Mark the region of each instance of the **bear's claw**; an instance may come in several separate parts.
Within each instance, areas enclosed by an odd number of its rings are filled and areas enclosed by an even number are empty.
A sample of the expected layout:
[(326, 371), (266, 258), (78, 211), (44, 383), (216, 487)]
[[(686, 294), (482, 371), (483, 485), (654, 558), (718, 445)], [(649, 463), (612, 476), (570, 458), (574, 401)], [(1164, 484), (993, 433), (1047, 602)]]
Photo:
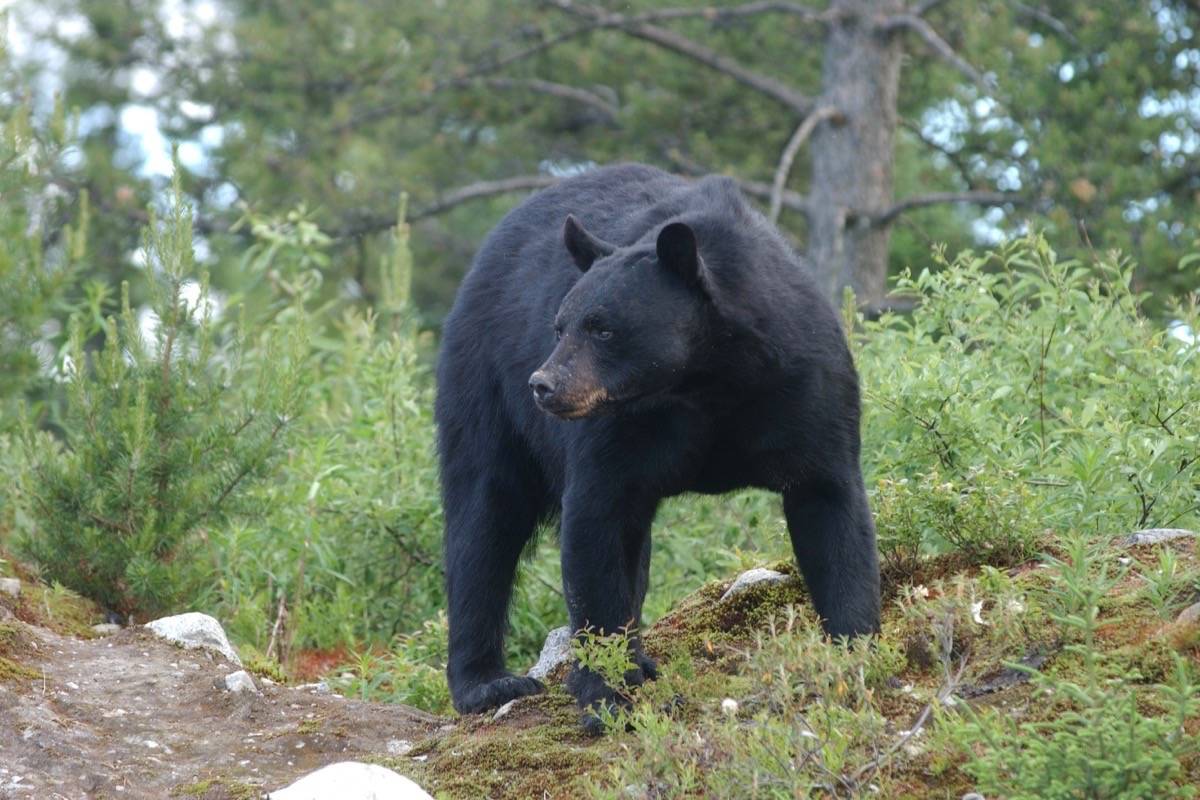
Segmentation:
[(463, 691), (460, 696), (454, 698), (455, 708), (462, 714), (477, 713), (500, 706), (514, 699), (543, 692), (545, 688), (541, 682), (533, 678), (508, 674), (504, 674), (476, 684)]

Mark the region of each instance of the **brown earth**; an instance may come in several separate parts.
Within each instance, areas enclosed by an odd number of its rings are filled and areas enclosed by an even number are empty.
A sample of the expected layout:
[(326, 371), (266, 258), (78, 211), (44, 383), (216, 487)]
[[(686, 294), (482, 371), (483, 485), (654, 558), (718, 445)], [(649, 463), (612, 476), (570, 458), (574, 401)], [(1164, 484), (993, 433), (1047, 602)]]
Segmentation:
[(0, 800), (78, 798), (255, 797), (286, 785), (302, 775), (329, 763), (398, 754), (449, 722), (406, 706), (363, 703), (308, 689), (270, 685), (257, 678), (262, 694), (233, 694), (224, 689), (223, 677), (239, 668), (205, 650), (185, 650), (158, 639), (142, 629), (129, 629), (110, 637), (81, 639), (12, 620), (3, 623), (9, 633), (9, 651), (22, 670), (0, 678)]

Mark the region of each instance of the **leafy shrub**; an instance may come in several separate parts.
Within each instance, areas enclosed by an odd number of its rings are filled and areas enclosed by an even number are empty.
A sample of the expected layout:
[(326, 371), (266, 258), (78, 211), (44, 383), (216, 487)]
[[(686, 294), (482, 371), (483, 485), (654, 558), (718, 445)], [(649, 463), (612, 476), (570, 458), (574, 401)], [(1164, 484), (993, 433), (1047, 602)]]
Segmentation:
[[(938, 269), (901, 277), (896, 290), (920, 300), (912, 314), (863, 323), (856, 343), (865, 396), (864, 459), (873, 481), (884, 555), (904, 560), (921, 553), (959, 551), (979, 562), (1008, 563), (1035, 555), (1040, 530), (1074, 528), (1096, 534), (1113, 534), (1141, 527), (1195, 523), (1200, 505), (1197, 478), (1200, 473), (1200, 344), (1185, 344), (1139, 313), (1139, 295), (1133, 290), (1133, 265), (1112, 255), (1088, 264), (1060, 260), (1042, 239), (1028, 238), (987, 254), (962, 253), (952, 261), (935, 252)], [(1195, 327), (1195, 305), (1175, 309), (1176, 317)]]
[[(191, 214), (176, 183), (174, 207), (163, 225), (152, 215), (144, 240), (147, 274), (157, 323), (148, 342), (124, 288), (121, 314), (104, 322), (102, 350), (89, 350), (84, 320), (74, 317), (66, 374), (65, 449), (46, 449), (42, 438), (26, 430), (26, 453), (33, 475), (30, 486), (35, 529), (18, 544), (26, 555), (40, 564), (45, 575), (119, 612), (155, 612), (169, 607), (204, 578), (192, 556), (204, 532), (220, 528), (249, 484), (263, 475), (302, 399), (304, 342), (271, 330), (251, 350), (241, 335), (224, 336), (208, 306), (206, 278), (194, 275)], [(185, 290), (190, 284), (199, 290), (193, 300)]]

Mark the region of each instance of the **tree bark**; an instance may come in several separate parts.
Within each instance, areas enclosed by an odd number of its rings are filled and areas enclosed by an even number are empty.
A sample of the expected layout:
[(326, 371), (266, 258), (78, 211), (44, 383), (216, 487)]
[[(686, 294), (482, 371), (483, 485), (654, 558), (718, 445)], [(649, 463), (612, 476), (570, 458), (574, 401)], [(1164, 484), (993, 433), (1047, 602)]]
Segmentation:
[(903, 11), (899, 0), (832, 0), (829, 9), (835, 13), (829, 25), (823, 56), (822, 93), (816, 105), (836, 108), (841, 114), (841, 125), (821, 124), (814, 130), (809, 143), (812, 171), (809, 201), (807, 256), (825, 289), (836, 298), (846, 286), (852, 287), (860, 304), (879, 305), (885, 297), (890, 234), (890, 225), (873, 223), (874, 214), (893, 207), (893, 167), (899, 78), (902, 49), (897, 37), (879, 29), (878, 21)]

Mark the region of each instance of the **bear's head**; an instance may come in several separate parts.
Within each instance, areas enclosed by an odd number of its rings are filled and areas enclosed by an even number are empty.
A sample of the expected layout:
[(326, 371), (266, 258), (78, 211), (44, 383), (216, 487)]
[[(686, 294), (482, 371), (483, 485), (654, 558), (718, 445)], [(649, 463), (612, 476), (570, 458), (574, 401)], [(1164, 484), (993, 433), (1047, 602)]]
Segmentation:
[(707, 275), (693, 229), (683, 222), (670, 222), (653, 237), (628, 247), (617, 247), (589, 234), (573, 216), (568, 216), (562, 234), (567, 251), (583, 274), (565, 296), (554, 319), (555, 349), (530, 378), (529, 383), (539, 408), (563, 419), (579, 419), (607, 409), (614, 409), (670, 391), (683, 380), (706, 334), (711, 309), (707, 297)]

